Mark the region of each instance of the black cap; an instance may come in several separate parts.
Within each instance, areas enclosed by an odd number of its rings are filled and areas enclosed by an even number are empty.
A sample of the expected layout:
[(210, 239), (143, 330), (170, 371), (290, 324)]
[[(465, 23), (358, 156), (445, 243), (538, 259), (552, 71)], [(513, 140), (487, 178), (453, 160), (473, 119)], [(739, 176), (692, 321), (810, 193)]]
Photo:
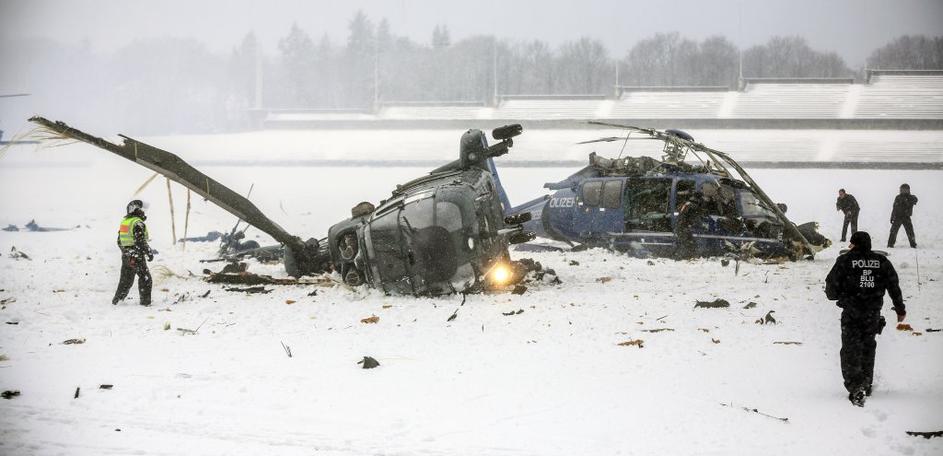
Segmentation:
[(843, 188), (842, 188), (838, 190), (840, 191), (838, 192), (845, 193), (846, 193), (846, 190)]
[(909, 184), (905, 183), (900, 186), (901, 189), (907, 189), (909, 190), (910, 188)]
[(871, 238), (869, 233), (862, 231), (858, 231), (853, 233), (851, 237), (850, 242), (854, 247), (856, 249), (862, 251), (871, 251), (871, 245), (872, 247)]

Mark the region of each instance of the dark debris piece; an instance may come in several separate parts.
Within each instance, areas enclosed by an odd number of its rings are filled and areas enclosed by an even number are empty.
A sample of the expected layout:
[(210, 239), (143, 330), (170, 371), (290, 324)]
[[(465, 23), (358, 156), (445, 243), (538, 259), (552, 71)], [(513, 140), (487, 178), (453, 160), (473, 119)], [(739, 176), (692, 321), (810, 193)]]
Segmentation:
[(271, 292), (273, 290), (268, 290), (263, 286), (255, 286), (253, 287), (247, 287), (243, 288), (235, 287), (230, 287), (225, 289), (226, 291), (239, 292), (244, 292), (250, 294), (266, 294)]
[(905, 431), (907, 435), (923, 437), (927, 439), (938, 437), (943, 437), (943, 431), (922, 432), (918, 431)]
[(504, 312), (503, 311), (502, 315), (507, 316), (518, 315), (523, 313), (525, 311), (522, 309), (520, 309), (516, 311)]
[(82, 338), (81, 339), (77, 338), (72, 338), (74, 339), (69, 339), (62, 342), (62, 344), (66, 345), (83, 344), (86, 342), (86, 339)]
[(11, 247), (11, 248), (9, 256), (13, 259), (23, 259), (30, 260), (31, 258), (25, 253), (21, 251), (17, 250), (15, 246)]
[(13, 398), (14, 397), (20, 396), (20, 391), (16, 390), (6, 390), (1, 393), (0, 392), (0, 397), (1, 397), (8, 400)]
[(513, 289), (511, 293), (515, 295), (522, 295), (526, 292), (527, 288), (526, 286), (519, 284), (513, 288)]
[(695, 308), (727, 308), (730, 306), (729, 302), (723, 299), (719, 298), (712, 301), (696, 301)]
[(362, 369), (371, 369), (380, 366), (380, 364), (375, 358), (368, 356), (364, 356), (364, 358), (356, 364), (362, 364)]
[(113, 387), (113, 385), (111, 384), (101, 384), (99, 387), (99, 389), (107, 390), (111, 390)]

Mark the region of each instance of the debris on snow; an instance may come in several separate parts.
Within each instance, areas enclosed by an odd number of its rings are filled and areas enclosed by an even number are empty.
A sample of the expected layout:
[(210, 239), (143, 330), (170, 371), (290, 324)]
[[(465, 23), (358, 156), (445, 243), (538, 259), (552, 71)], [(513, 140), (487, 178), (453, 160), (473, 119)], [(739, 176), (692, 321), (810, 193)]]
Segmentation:
[(356, 364), (362, 364), (362, 369), (371, 369), (380, 366), (380, 364), (377, 360), (372, 357), (368, 356), (364, 356), (362, 360)]
[(895, 328), (899, 331), (913, 331), (913, 329), (911, 325), (906, 323), (898, 323), (897, 327)]
[(80, 387), (76, 387), (74, 394), (74, 399), (75, 399), (79, 398), (80, 392)]
[(100, 384), (99, 389), (107, 390), (111, 390), (113, 387), (113, 385), (111, 384)]
[(512, 294), (517, 295), (522, 295), (526, 292), (527, 288), (526, 286), (519, 284), (517, 285), (515, 285), (515, 286), (511, 292)]
[(718, 298), (712, 301), (696, 301), (695, 308), (727, 308), (730, 306), (729, 302), (720, 298)]
[(85, 338), (78, 339), (80, 338), (72, 338), (74, 339), (69, 339), (62, 342), (62, 344), (66, 345), (83, 344), (87, 341), (86, 340)]
[(655, 329), (644, 329), (640, 331), (644, 332), (653, 333), (663, 332), (668, 331), (666, 332), (671, 332), (676, 331), (672, 328), (657, 328)]
[(507, 316), (518, 315), (524, 312), (524, 310), (522, 309), (520, 309), (516, 311), (503, 312), (502, 315)]
[(292, 358), (292, 355), (291, 348), (283, 342), (280, 341), (281, 344), (283, 349), (286, 353), (289, 358)]
[(13, 398), (14, 397), (20, 396), (20, 391), (16, 390), (6, 390), (1, 393), (0, 392), (0, 397), (1, 397), (8, 400)]
[(751, 301), (744, 306), (743, 309), (751, 309), (756, 307), (758, 303)]
[(774, 341), (773, 344), (786, 345), (802, 345), (802, 342), (796, 341)]
[(233, 287), (225, 288), (226, 291), (240, 292), (244, 292), (250, 294), (256, 294), (258, 293), (265, 294), (269, 293), (273, 290), (268, 290), (263, 286), (255, 286), (251, 287), (244, 287), (246, 288)]
[(788, 418), (773, 416), (757, 410), (759, 409), (740, 406), (736, 406), (732, 403), (729, 404), (725, 403), (720, 403), (721, 406), (734, 408), (738, 408), (745, 411), (759, 414), (760, 415), (787, 423), (788, 423)]
[(776, 319), (771, 315), (776, 312), (773, 310), (769, 310), (765, 316), (760, 318), (755, 321), (756, 324), (764, 325), (769, 324), (777, 324)]
[(610, 282), (612, 279), (612, 277), (608, 276), (604, 276), (596, 279), (594, 280), (598, 283), (604, 284)]
[(286, 305), (290, 305), (296, 303), (297, 301), (295, 300), (287, 299), (285, 302)]
[(361, 323), (366, 324), (377, 324), (380, 319), (379, 317), (374, 314), (373, 313), (370, 317), (364, 318), (360, 320)]
[(943, 437), (943, 431), (922, 432), (920, 431), (905, 431), (907, 435), (914, 436), (918, 436), (927, 439), (938, 437)]
[(640, 349), (643, 348), (644, 341), (641, 339), (630, 339), (630, 340), (622, 342), (617, 344), (619, 346), (635, 346)]
[(31, 258), (24, 252), (17, 250), (15, 246), (12, 246), (10, 252), (9, 257), (13, 259), (22, 259), (31, 260)]

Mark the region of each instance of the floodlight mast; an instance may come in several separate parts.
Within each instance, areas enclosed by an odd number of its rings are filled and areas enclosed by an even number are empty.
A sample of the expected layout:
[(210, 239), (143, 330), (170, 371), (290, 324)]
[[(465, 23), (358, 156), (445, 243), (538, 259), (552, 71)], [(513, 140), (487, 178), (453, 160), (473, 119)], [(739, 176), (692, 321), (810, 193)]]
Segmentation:
[[(678, 163), (682, 162), (689, 151), (710, 170), (713, 165), (717, 173), (733, 178), (728, 166), (736, 170), (740, 180), (747, 184), (778, 218), (783, 223), (785, 232), (801, 245), (801, 255), (812, 255), (815, 250), (809, 242), (798, 229), (744, 169), (734, 159), (724, 152), (710, 148), (700, 143), (658, 130), (598, 121), (588, 121), (592, 124), (637, 131), (648, 135), (653, 139), (665, 141), (666, 158)], [(704, 160), (699, 154), (705, 154), (710, 160)], [(674, 150), (669, 151), (669, 143)]]

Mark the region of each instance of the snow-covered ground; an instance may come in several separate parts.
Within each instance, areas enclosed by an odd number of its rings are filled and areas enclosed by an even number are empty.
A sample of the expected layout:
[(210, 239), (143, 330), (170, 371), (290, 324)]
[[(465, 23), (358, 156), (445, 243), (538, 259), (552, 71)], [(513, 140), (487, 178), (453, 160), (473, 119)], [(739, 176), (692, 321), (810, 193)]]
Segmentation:
[[(943, 335), (926, 329), (943, 327), (943, 178), (943, 171), (754, 170), (753, 175), (775, 200), (787, 203), (795, 221), (817, 220), (836, 241), (841, 219), (833, 205), (839, 186), (855, 195), (863, 207), (860, 228), (871, 232), (878, 246), (886, 240), (891, 202), (899, 184), (907, 181), (921, 200), (914, 212), (920, 250), (899, 247), (890, 253), (899, 273), (915, 334), (889, 328), (879, 337), (875, 393), (864, 409), (852, 407), (845, 398), (838, 361), (840, 310), (824, 298), (822, 281), (839, 250), (831, 247), (813, 261), (779, 265), (742, 264), (738, 273), (714, 260), (649, 262), (599, 250), (576, 253), (512, 253), (517, 257), (531, 257), (556, 270), (564, 284), (532, 286), (524, 295), (497, 294), (433, 299), (415, 299), (341, 287), (283, 286), (261, 296), (230, 292), (197, 278), (216, 245), (172, 245), (165, 183), (156, 180), (140, 196), (151, 203), (148, 222), (159, 254), (151, 272), (165, 266), (178, 277), (155, 275), (155, 306), (142, 309), (133, 297), (119, 306), (110, 305), (119, 264), (113, 233), (134, 190), (151, 174), (143, 168), (80, 145), (38, 152), (15, 147), (0, 162), (0, 225), (24, 224), (33, 218), (45, 226), (82, 226), (70, 232), (0, 232), (0, 299), (11, 299), (0, 311), (0, 390), (20, 390), (21, 396), (0, 401), (0, 454), (739, 454), (942, 454), (943, 440), (911, 437), (904, 432), (943, 430)], [(203, 170), (242, 193), (255, 183), (252, 198), (264, 212), (294, 234), (321, 235), (359, 200), (379, 200), (395, 185), (427, 170), (412, 168), (344, 168), (208, 166)], [(541, 194), (542, 182), (561, 180), (574, 169), (512, 168), (501, 171), (513, 203)], [(179, 138), (166, 138), (163, 145), (193, 160), (226, 158), (225, 139)], [(234, 217), (194, 197), (189, 234), (229, 230)], [(178, 238), (181, 234), (185, 191), (174, 185)], [(694, 309), (695, 300), (730, 300), (730, 309)], [(365, 371), (356, 364), (366, 354), (379, 360), (381, 367)], [(277, 266), (251, 264), (251, 271), (283, 274)], [(772, 309), (779, 325), (753, 323)], [(13, 246), (33, 257), (28, 261), (9, 258)], [(788, 423), (743, 410), (741, 406), (788, 419)], [(645, 340), (642, 348), (617, 344), (633, 339)], [(458, 137), (442, 141), (444, 150), (454, 149)], [(177, 328), (199, 328), (197, 335), (183, 335)], [(361, 324), (360, 319), (378, 315), (377, 324)], [(72, 338), (86, 339), (84, 344), (62, 345)], [(82, 166), (48, 166), (79, 161)]]

